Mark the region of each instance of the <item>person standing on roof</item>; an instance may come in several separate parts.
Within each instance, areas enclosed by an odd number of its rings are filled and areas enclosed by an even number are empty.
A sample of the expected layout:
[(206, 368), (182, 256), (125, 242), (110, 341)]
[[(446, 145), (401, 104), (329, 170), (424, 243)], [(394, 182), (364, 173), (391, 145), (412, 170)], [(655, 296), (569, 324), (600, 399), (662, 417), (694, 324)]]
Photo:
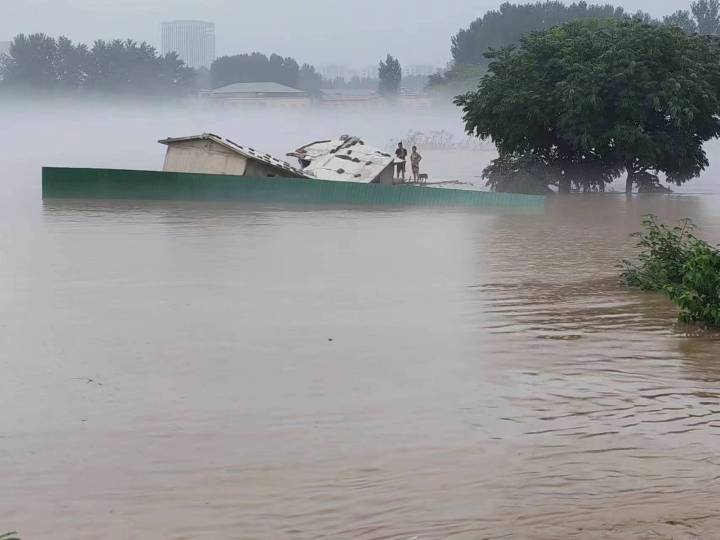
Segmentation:
[(396, 175), (398, 179), (402, 179), (403, 183), (405, 180), (406, 165), (407, 153), (408, 155), (407, 149), (404, 148), (402, 142), (399, 142), (395, 153), (396, 159)]
[(411, 165), (413, 178), (414, 182), (418, 182), (420, 174), (420, 163), (423, 158), (417, 151), (417, 146), (413, 146), (410, 158)]

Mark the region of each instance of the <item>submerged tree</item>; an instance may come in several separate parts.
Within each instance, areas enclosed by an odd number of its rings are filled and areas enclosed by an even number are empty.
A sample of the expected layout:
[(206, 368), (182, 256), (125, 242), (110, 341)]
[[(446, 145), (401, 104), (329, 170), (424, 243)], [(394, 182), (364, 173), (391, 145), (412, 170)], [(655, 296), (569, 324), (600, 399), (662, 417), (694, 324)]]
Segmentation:
[(592, 20), (572, 23), (546, 31), (525, 35), (517, 49), (506, 49), (489, 54), (491, 63), (477, 90), (458, 97), (455, 104), (462, 106), (467, 133), (493, 140), (501, 155), (531, 156), (563, 174), (557, 180), (561, 191), (569, 191), (571, 185), (584, 189), (595, 184), (599, 188), (625, 171), (628, 175), (626, 188), (629, 192), (634, 185), (646, 189), (659, 183), (659, 175), (664, 175), (667, 181), (678, 185), (698, 175), (709, 164), (702, 144), (720, 134), (718, 89), (720, 85), (720, 65), (717, 61), (719, 47), (714, 39), (702, 36), (690, 36), (675, 26), (651, 25), (640, 21)]
[(388, 53), (386, 60), (379, 63), (379, 91), (381, 95), (387, 96), (391, 96), (399, 94), (402, 80), (402, 68), (399, 61)]

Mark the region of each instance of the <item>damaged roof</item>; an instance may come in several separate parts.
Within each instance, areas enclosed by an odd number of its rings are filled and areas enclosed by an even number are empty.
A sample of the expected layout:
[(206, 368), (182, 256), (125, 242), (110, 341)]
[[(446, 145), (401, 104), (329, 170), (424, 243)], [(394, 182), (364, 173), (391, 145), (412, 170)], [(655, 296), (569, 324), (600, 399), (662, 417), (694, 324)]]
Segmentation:
[(287, 155), (310, 163), (302, 170), (306, 173), (320, 179), (350, 181), (371, 181), (375, 179), (389, 166), (393, 163), (393, 156), (376, 148), (366, 145), (364, 141), (357, 137), (344, 136), (339, 139), (313, 142), (298, 149)]
[(212, 141), (248, 159), (259, 161), (276, 168), (295, 175), (301, 178), (313, 178), (313, 176), (307, 172), (292, 166), (287, 162), (274, 157), (272, 155), (258, 151), (253, 148), (240, 145), (229, 139), (227, 139), (211, 133), (206, 133), (199, 135), (176, 138), (166, 138), (157, 142), (167, 145), (178, 142), (202, 140)]

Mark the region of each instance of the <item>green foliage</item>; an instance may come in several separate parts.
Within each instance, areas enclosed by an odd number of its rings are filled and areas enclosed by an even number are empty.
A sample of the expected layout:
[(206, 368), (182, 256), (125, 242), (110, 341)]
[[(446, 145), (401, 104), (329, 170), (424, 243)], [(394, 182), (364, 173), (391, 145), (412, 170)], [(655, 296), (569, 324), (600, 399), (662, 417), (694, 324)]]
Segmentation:
[(11, 533), (0, 534), (0, 540), (20, 540), (20, 537), (19, 537), (17, 532), (9, 532)]
[(646, 216), (642, 222), (646, 231), (633, 235), (639, 239), (638, 246), (641, 250), (636, 262), (625, 260), (621, 262), (621, 277), (627, 285), (644, 290), (661, 292), (667, 295), (680, 308), (679, 321), (686, 323), (704, 324), (716, 327), (720, 326), (720, 251), (694, 236), (693, 232), (695, 228), (690, 220), (683, 220), (679, 226), (669, 227), (658, 222), (655, 216)]
[(451, 53), (454, 63), (461, 65), (484, 65), (488, 63), (485, 54), (489, 50), (504, 48), (519, 43), (521, 36), (529, 32), (545, 30), (571, 21), (589, 19), (622, 18), (627, 16), (623, 8), (610, 5), (591, 5), (583, 1), (567, 5), (559, 1), (546, 1), (519, 5), (505, 2), (496, 10), (489, 11), (471, 23), (468, 28), (460, 30), (452, 39)]
[(19, 89), (50, 90), (87, 89), (119, 94), (182, 94), (195, 89), (195, 71), (186, 67), (176, 54), (158, 55), (155, 49), (147, 43), (138, 43), (132, 40), (96, 41), (91, 49), (83, 44), (74, 44), (66, 37), (55, 39), (44, 34), (34, 34), (27, 36), (21, 34), (15, 38), (2, 68), (3, 81), (6, 86)]
[(684, 267), (684, 274), (680, 286), (669, 286), (667, 292), (680, 309), (680, 322), (705, 324), (716, 327), (720, 327), (720, 251), (704, 243), (698, 243)]
[(691, 4), (691, 10), (696, 23), (697, 33), (705, 35), (718, 35), (720, 32), (720, 0), (697, 0)]
[(697, 33), (698, 29), (697, 23), (690, 11), (684, 10), (679, 10), (671, 15), (663, 18), (663, 23), (667, 25), (673, 25), (678, 27), (689, 34)]
[(685, 264), (689, 261), (697, 245), (702, 243), (692, 234), (696, 226), (689, 220), (683, 220), (680, 226), (669, 227), (664, 224), (660, 224), (655, 216), (649, 215), (643, 218), (642, 224), (645, 232), (634, 233), (633, 237), (638, 238), (637, 247), (641, 250), (636, 263), (625, 259), (621, 264), (622, 270), (621, 276), (627, 285), (649, 291), (664, 291), (668, 285), (677, 286), (682, 282)]
[[(591, 5), (584, 1), (576, 2), (569, 5), (556, 0), (549, 0), (535, 3), (521, 4), (504, 3), (496, 10), (490, 10), (453, 36), (451, 42), (451, 50), (452, 60), (450, 68), (443, 73), (433, 76), (429, 83), (429, 90), (441, 91), (443, 89), (457, 93), (465, 92), (477, 86), (478, 79), (486, 72), (489, 61), (485, 53), (519, 44), (522, 35), (531, 32), (545, 30), (571, 21), (598, 18), (614, 18), (623, 19), (629, 16), (622, 8), (609, 5)], [(641, 17), (646, 17), (641, 13), (637, 14)]]
[(259, 82), (273, 82), (296, 88), (297, 89), (300, 75), (300, 68), (296, 60), (290, 57), (284, 58), (276, 54), (268, 56), (258, 52), (220, 57), (211, 66), (211, 77), (213, 89), (236, 83)]
[(380, 94), (386, 96), (393, 96), (399, 94), (402, 80), (402, 68), (399, 60), (388, 54), (386, 60), (379, 63), (379, 85), (378, 89)]
[(669, 16), (664, 17), (663, 23), (676, 26), (689, 34), (698, 33), (702, 35), (718, 35), (720, 32), (720, 0), (699, 0), (692, 3), (690, 11), (686, 10), (679, 10)]
[(702, 36), (690, 36), (675, 26), (647, 24), (639, 20), (623, 21), (609, 19), (573, 22), (547, 31), (527, 34), (516, 49), (508, 48), (488, 54), (492, 61), (477, 90), (460, 96), (454, 101), (462, 108), (467, 132), (495, 143), (501, 155), (530, 155), (562, 172), (561, 190), (567, 190), (571, 184), (580, 187), (588, 183), (605, 184), (627, 170), (629, 186), (657, 185), (661, 172), (670, 183), (681, 184), (698, 175), (709, 164), (702, 143), (720, 135), (719, 112), (720, 64), (717, 60), (719, 48), (715, 39)]

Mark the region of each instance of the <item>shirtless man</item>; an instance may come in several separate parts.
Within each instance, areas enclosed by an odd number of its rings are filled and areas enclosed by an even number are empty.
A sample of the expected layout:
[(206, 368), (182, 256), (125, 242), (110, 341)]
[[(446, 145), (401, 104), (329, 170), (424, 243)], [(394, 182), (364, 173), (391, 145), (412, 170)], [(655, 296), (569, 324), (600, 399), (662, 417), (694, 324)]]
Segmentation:
[(402, 142), (400, 142), (395, 152), (396, 159), (401, 161), (397, 161), (396, 166), (396, 175), (398, 179), (402, 179), (403, 183), (405, 180), (406, 165), (407, 153), (408, 155), (407, 149), (404, 148)]

